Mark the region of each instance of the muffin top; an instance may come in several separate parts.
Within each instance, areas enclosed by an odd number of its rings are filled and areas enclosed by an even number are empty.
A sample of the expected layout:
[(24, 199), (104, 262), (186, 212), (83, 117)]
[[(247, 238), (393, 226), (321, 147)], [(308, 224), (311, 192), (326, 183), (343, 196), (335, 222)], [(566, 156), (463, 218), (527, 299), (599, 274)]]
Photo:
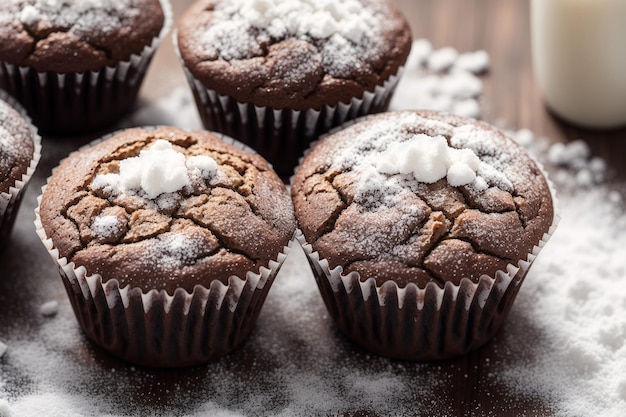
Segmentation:
[(159, 0), (3, 0), (0, 4), (0, 60), (16, 65), (31, 67), (40, 72), (82, 72), (102, 69), (106, 66), (115, 66), (121, 61), (128, 60), (132, 54), (138, 54), (158, 36), (164, 24), (164, 14)]
[(27, 120), (26, 120), (12, 107), (6, 102), (0, 99), (0, 192), (4, 193), (8, 192), (10, 187), (14, 186), (17, 180), (21, 180), (23, 175), (26, 174), (35, 153), (35, 146), (32, 128)]
[(302, 110), (349, 102), (353, 98), (361, 98), (365, 91), (372, 91), (395, 73), (405, 62), (411, 47), (411, 33), (406, 21), (390, 0), (198, 0), (180, 20), (178, 31), (178, 44), (181, 56), (187, 69), (208, 88), (243, 102), (280, 109), (287, 108)]
[(432, 281), (443, 287), (447, 280), (457, 285), (464, 277), (476, 282), (483, 275), (494, 276), (497, 271), (526, 258), (553, 223), (553, 204), (550, 189), (540, 169), (522, 148), (502, 133), (486, 123), (436, 112), (409, 111), (373, 116), (324, 138), (311, 149), (296, 172), (292, 187), (292, 196), (299, 225), (307, 240), (320, 255), (328, 260), (331, 269), (341, 265), (345, 274), (357, 270), (362, 280), (374, 278), (379, 286), (390, 279), (402, 287), (411, 282), (422, 288)]
[(151, 289), (164, 290), (171, 294), (179, 286), (190, 292), (196, 284), (208, 287), (214, 279), (226, 284), (229, 277), (234, 275), (244, 279), (247, 271), (257, 272), (275, 258), (292, 237), (295, 227), (292, 205), (284, 185), (262, 157), (238, 149), (208, 132), (187, 132), (174, 128), (165, 127), (154, 130), (129, 129), (93, 146), (74, 153), (61, 163), (50, 179), (40, 204), (41, 224), (61, 256), (78, 266), (85, 266), (88, 275), (100, 273), (104, 282), (116, 278), (122, 287), (129, 285), (147, 291)]

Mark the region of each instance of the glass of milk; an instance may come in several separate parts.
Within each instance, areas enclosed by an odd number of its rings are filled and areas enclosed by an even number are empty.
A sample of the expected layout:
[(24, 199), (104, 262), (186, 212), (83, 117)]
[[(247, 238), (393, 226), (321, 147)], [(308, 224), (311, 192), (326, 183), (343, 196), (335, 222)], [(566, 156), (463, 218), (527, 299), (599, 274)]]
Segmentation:
[(531, 23), (533, 70), (545, 101), (555, 114), (575, 124), (593, 128), (614, 128), (626, 125), (626, 0), (531, 0)]

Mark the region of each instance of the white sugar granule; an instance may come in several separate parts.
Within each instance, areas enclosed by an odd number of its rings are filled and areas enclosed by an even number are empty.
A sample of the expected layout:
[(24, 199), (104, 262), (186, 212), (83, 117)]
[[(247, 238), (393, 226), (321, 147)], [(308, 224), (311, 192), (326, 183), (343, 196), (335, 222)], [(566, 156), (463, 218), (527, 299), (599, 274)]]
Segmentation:
[(57, 300), (51, 300), (41, 305), (39, 311), (41, 315), (47, 317), (51, 317), (55, 316), (58, 312), (59, 306), (59, 304)]
[(451, 47), (443, 47), (445, 48), (438, 49), (432, 52), (428, 57), (426, 61), (427, 66), (431, 71), (438, 72), (448, 70), (454, 63), (458, 56), (458, 52), (455, 48)]
[(6, 344), (1, 341), (0, 342), (0, 358), (2, 358), (8, 349), (8, 346)]
[(478, 51), (461, 53), (454, 62), (453, 67), (457, 69), (461, 69), (467, 71), (477, 74), (487, 71), (489, 66), (490, 61), (489, 54), (483, 50)]

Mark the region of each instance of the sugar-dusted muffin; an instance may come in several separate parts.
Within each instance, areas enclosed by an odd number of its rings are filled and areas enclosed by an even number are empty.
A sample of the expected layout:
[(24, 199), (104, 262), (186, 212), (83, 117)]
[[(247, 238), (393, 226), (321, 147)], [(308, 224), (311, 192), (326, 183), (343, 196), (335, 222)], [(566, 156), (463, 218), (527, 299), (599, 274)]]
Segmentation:
[(49, 180), (41, 198), (37, 221), (38, 231), (56, 262), (61, 266), (63, 280), (77, 317), (88, 337), (113, 354), (131, 362), (144, 365), (170, 367), (202, 363), (228, 353), (242, 342), (253, 328), (266, 295), (283, 261), (295, 229), (293, 208), (284, 184), (261, 156), (240, 149), (209, 132), (187, 132), (174, 128), (164, 127), (156, 129), (130, 129), (71, 155), (61, 163)]
[(54, 0), (7, 0), (0, 3), (0, 86), (18, 99), (27, 110), (41, 131), (56, 133), (78, 132), (105, 128), (127, 114), (135, 103), (138, 91), (154, 51), (171, 24), (171, 7), (168, 0)]
[(23, 109), (10, 97), (0, 90), (0, 250), (5, 247), (18, 211), (20, 204), (28, 183), (37, 166), (41, 152), (41, 139), (37, 133), (36, 128), (32, 126)]
[(531, 263), (555, 227), (555, 208), (551, 189), (542, 171), (523, 149), (499, 131), (483, 122), (440, 113), (415, 111), (383, 114), (369, 117), (324, 138), (311, 149), (298, 168), (292, 184), (292, 197), (298, 222), (304, 236), (300, 238), (307, 252), (325, 303), (340, 329), (359, 345), (378, 354), (402, 359), (425, 360), (441, 359), (462, 354), (483, 344), (493, 336), (504, 320)]
[(291, 175), (298, 159), (311, 141), (331, 128), (359, 116), (386, 110), (400, 69), (405, 62), (411, 47), (411, 35), (408, 23), (390, 0), (201, 0), (194, 3), (179, 22), (177, 40), (181, 58), (205, 127), (226, 133), (252, 146), (268, 159), (282, 177)]

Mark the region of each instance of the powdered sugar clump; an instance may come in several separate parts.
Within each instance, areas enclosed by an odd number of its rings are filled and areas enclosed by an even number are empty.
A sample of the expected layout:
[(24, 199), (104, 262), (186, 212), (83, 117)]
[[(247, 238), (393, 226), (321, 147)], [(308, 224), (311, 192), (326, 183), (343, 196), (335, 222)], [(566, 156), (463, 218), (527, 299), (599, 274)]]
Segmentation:
[(185, 155), (175, 150), (170, 142), (163, 140), (158, 140), (148, 149), (142, 150), (139, 156), (125, 159), (120, 162), (119, 174), (112, 173), (97, 175), (92, 182), (92, 187), (97, 190), (102, 189), (116, 195), (140, 192), (148, 198), (153, 200), (163, 194), (176, 192), (191, 184), (190, 171), (195, 171), (205, 178), (211, 177), (217, 169), (217, 164), (213, 159), (207, 156), (194, 156), (186, 159)]
[(455, 48), (451, 47), (445, 47), (440, 49), (436, 50), (429, 55), (426, 61), (428, 69), (432, 71), (437, 72), (448, 70), (454, 63), (458, 56), (458, 52)]
[(451, 148), (443, 136), (431, 136), (419, 134), (404, 142), (393, 143), (378, 158), (377, 169), (382, 173), (391, 175), (396, 174), (412, 174), (417, 181), (427, 183), (433, 183), (445, 177), (452, 186), (458, 186), (470, 184), (476, 179), (476, 172), (480, 166), (480, 161), (474, 152), (468, 149), (459, 149)]
[(229, 2), (219, 2), (213, 11), (212, 22), (202, 36), (201, 43), (205, 53), (211, 59), (236, 60), (247, 59), (263, 55), (268, 44), (291, 38), (309, 41), (316, 44), (322, 56), (325, 71), (336, 77), (342, 77), (360, 67), (362, 60), (376, 53), (377, 33), (384, 22), (358, 0), (351, 0), (338, 2), (330, 0), (254, 0), (248, 1), (234, 0)]
[(463, 70), (468, 71), (472, 73), (477, 74), (484, 72), (488, 69), (490, 61), (489, 54), (483, 50), (478, 51), (470, 52), (463, 53), (459, 55), (453, 64), (454, 68)]
[(606, 162), (600, 158), (592, 156), (588, 145), (583, 140), (576, 140), (566, 144), (560, 143), (555, 143), (549, 148), (548, 155), (548, 159), (550, 163), (568, 170), (575, 173), (576, 183), (582, 187), (588, 187), (600, 183), (605, 180), (607, 173), (607, 169)]
[(489, 54), (485, 51), (467, 52), (459, 54), (454, 48), (446, 47), (434, 50), (431, 43), (426, 39), (416, 39), (413, 43), (403, 74), (390, 106), (391, 110), (424, 109), (450, 112), (457, 115), (466, 117), (479, 118), (481, 113), (479, 99), (482, 94), (483, 87), (481, 79), (474, 74), (486, 72), (489, 64)]

